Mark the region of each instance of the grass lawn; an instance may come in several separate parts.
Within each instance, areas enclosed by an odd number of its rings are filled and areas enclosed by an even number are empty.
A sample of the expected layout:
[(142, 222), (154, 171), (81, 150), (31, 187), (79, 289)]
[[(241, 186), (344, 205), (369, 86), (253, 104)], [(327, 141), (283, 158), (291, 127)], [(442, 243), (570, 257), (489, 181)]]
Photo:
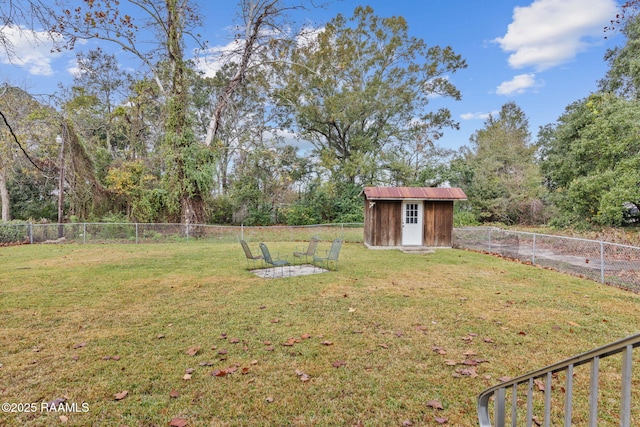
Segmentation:
[[(31, 405), (32, 412), (0, 413), (1, 426), (155, 426), (180, 425), (197, 426), (377, 426), (429, 425), (477, 426), (476, 399), (479, 392), (506, 376), (519, 375), (638, 332), (639, 295), (555, 272), (476, 253), (457, 250), (440, 250), (428, 255), (404, 254), (398, 251), (371, 251), (356, 243), (343, 244), (338, 272), (273, 280), (259, 278), (248, 272), (240, 244), (190, 242), (152, 245), (34, 245), (0, 248), (0, 402)], [(66, 399), (67, 412), (43, 411), (40, 404)], [(269, 243), (272, 252), (292, 253), (296, 243)], [(320, 249), (328, 249), (329, 243), (321, 242)]]

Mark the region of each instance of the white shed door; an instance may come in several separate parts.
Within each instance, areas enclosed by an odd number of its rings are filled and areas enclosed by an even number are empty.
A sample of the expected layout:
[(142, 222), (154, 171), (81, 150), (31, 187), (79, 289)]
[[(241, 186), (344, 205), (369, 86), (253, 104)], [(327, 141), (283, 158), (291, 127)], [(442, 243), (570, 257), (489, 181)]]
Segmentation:
[(421, 246), (423, 243), (423, 203), (420, 201), (403, 201), (402, 233), (402, 246)]

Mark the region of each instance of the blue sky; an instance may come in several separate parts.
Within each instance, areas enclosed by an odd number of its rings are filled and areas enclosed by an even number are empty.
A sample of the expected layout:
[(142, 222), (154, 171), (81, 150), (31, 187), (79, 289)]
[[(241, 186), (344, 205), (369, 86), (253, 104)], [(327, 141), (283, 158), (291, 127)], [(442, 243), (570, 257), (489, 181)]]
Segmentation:
[[(305, 18), (317, 24), (327, 21), (339, 13), (350, 17), (356, 6), (368, 4), (381, 16), (402, 16), (407, 20), (410, 34), (423, 39), (429, 45), (450, 46), (468, 62), (468, 68), (451, 75), (450, 80), (462, 91), (462, 100), (457, 102), (446, 98), (432, 99), (433, 108), (448, 107), (460, 125), (460, 130), (447, 130), (439, 145), (454, 149), (467, 144), (474, 131), (481, 129), (488, 114), (497, 112), (504, 103), (513, 101), (521, 107), (529, 119), (534, 140), (540, 126), (555, 122), (569, 104), (587, 96), (597, 89), (597, 81), (606, 75), (607, 66), (603, 58), (607, 49), (625, 43), (621, 34), (605, 34), (603, 29), (616, 14), (620, 3), (615, 0), (372, 0), (365, 2), (346, 0), (333, 0), (323, 9), (312, 9), (306, 12)], [(0, 80), (38, 94), (50, 94), (56, 91), (59, 82), (70, 82), (75, 56), (73, 52), (51, 53), (47, 43), (35, 44), (8, 33), (14, 40), (18, 57), (9, 62), (2, 51), (0, 55)], [(207, 24), (203, 36), (213, 46), (223, 47), (231, 41), (230, 27), (235, 23), (236, 2), (232, 0), (200, 0), (202, 12)], [(87, 49), (96, 45), (89, 44), (78, 48)], [(130, 66), (136, 62), (128, 62), (122, 66)]]

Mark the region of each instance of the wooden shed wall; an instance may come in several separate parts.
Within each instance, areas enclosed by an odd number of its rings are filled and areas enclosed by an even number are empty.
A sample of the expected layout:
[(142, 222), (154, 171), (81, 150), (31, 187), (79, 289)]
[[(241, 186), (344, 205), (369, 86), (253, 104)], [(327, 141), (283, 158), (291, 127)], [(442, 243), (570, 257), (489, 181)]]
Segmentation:
[(423, 240), (425, 246), (434, 247), (451, 247), (453, 242), (453, 201), (426, 201), (424, 208), (424, 219)]
[[(402, 201), (392, 200), (393, 201), (376, 200), (373, 209), (370, 205), (371, 201), (365, 199), (365, 210), (364, 241), (367, 245), (376, 247), (397, 246), (402, 246)], [(430, 247), (451, 247), (453, 242), (453, 201), (423, 201), (423, 245)]]
[(402, 203), (397, 201), (390, 201), (376, 200), (374, 206), (370, 209), (370, 201), (365, 199), (365, 219), (364, 240), (367, 245), (372, 246), (400, 246), (402, 243)]

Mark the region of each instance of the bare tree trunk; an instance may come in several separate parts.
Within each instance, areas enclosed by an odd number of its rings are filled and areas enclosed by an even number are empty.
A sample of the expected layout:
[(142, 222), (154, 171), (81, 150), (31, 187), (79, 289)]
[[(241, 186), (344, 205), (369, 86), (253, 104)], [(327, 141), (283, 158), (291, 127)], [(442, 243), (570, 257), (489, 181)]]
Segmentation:
[(10, 205), (9, 194), (6, 181), (6, 168), (2, 167), (0, 170), (0, 190), (1, 212), (1, 217), (2, 221), (7, 222), (11, 220), (10, 211)]
[(209, 147), (215, 138), (220, 126), (220, 122), (233, 94), (242, 82), (249, 67), (251, 58), (257, 46), (261, 33), (266, 25), (268, 27), (270, 17), (281, 12), (276, 6), (280, 0), (245, 0), (243, 4), (243, 12), (245, 23), (245, 38), (240, 60), (236, 73), (227, 84), (218, 100), (208, 126), (207, 133), (205, 139), (205, 144)]

